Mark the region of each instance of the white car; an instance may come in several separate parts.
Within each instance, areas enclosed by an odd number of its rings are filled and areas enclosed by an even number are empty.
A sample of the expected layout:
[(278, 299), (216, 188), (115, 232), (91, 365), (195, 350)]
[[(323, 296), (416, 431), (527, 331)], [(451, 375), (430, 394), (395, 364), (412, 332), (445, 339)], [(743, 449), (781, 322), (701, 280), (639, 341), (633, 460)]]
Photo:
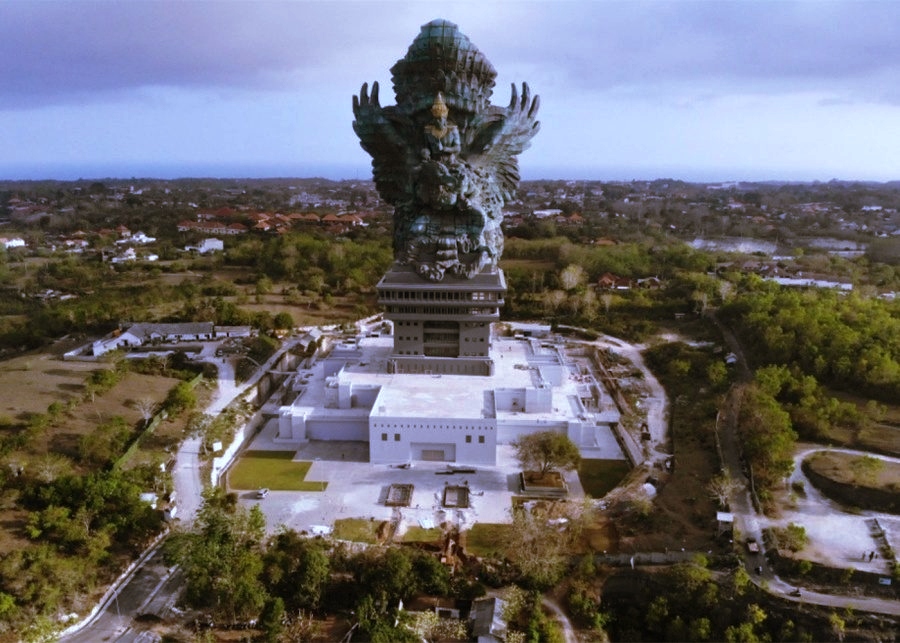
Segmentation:
[(260, 488), (256, 493), (256, 497), (259, 499), (263, 499), (267, 496), (269, 492), (269, 488)]

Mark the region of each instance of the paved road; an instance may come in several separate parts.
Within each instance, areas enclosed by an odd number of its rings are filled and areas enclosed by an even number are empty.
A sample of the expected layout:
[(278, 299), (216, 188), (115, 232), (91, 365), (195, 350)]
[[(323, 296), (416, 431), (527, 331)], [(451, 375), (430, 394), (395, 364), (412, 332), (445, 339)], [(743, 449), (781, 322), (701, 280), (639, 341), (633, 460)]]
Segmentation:
[(552, 612), (562, 628), (565, 643), (578, 643), (578, 638), (570, 621), (566, 614), (556, 602), (545, 596), (542, 599), (542, 606)]
[[(200, 449), (202, 445), (202, 437), (188, 437), (182, 444), (177, 454), (175, 468), (173, 472), (173, 485), (177, 495), (178, 511), (177, 517), (187, 526), (191, 523), (201, 504), (204, 485), (200, 477)], [(236, 385), (234, 367), (229, 359), (209, 358), (219, 369), (217, 391), (204, 413), (210, 416), (216, 416), (236, 398), (249, 384), (242, 386)]]
[[(93, 616), (78, 625), (78, 629), (60, 639), (61, 643), (93, 643), (104, 642), (129, 643), (148, 643), (159, 639), (153, 634), (142, 630), (134, 618), (148, 613), (164, 618), (170, 611), (183, 589), (183, 580), (178, 570), (168, 568), (163, 562), (160, 546), (154, 546), (143, 555), (132, 570), (118, 579), (108, 597)], [(185, 524), (191, 523), (202, 501), (203, 482), (200, 478), (199, 459), (201, 438), (189, 438), (183, 443), (177, 455), (173, 478), (179, 510), (178, 517)], [(247, 381), (238, 386), (235, 382), (233, 365), (228, 361), (215, 358), (215, 362), (219, 367), (219, 389), (205, 411), (209, 415), (217, 415), (240, 394), (255, 384), (272, 365), (292, 344), (286, 341), (281, 349)]]
[[(151, 550), (144, 561), (122, 579), (120, 587), (110, 595), (100, 607), (96, 614), (77, 631), (60, 639), (61, 643), (97, 643), (103, 641), (116, 642), (134, 640), (130, 638), (121, 638), (131, 629), (135, 616), (152, 613), (161, 616), (166, 613), (160, 609), (170, 607), (178, 593), (172, 594), (173, 584), (176, 588), (182, 582), (164, 562), (160, 546)], [(161, 596), (169, 596), (162, 600), (162, 605), (157, 599)]]
[[(800, 596), (790, 596), (797, 586), (784, 582), (766, 562), (761, 520), (751, 501), (749, 483), (742, 470), (740, 457), (741, 451), (737, 433), (737, 411), (740, 405), (726, 402), (724, 418), (720, 425), (720, 438), (722, 447), (723, 465), (732, 479), (740, 483), (731, 494), (730, 503), (731, 510), (735, 517), (735, 527), (742, 538), (755, 538), (762, 549), (759, 554), (742, 553), (744, 564), (754, 583), (766, 590), (787, 600), (845, 609), (894, 615), (900, 615), (900, 601), (868, 597), (851, 597), (839, 594), (827, 594), (802, 590)], [(752, 376), (740, 346), (734, 335), (713, 317), (723, 334), (727, 343), (738, 359), (739, 379), (748, 382)], [(757, 566), (762, 568), (762, 574), (756, 574)]]

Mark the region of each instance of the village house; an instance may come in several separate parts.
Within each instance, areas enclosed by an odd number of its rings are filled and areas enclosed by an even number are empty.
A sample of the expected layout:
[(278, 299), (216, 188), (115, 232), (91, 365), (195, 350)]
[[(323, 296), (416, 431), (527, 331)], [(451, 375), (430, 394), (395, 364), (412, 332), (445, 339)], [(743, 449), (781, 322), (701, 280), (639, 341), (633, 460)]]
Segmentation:
[(115, 331), (103, 339), (93, 342), (91, 355), (98, 356), (119, 349), (129, 349), (149, 345), (198, 341), (209, 341), (222, 338), (250, 336), (251, 331), (249, 326), (216, 327), (213, 322), (188, 322), (186, 323), (135, 323), (126, 328)]
[(24, 239), (16, 237), (17, 238), (12, 238), (0, 237), (0, 244), (2, 244), (5, 249), (8, 249), (27, 246)]
[(618, 276), (608, 272), (602, 275), (598, 280), (596, 285), (598, 289), (611, 290), (629, 290), (632, 286), (632, 280), (627, 278)]
[(215, 238), (205, 238), (196, 246), (185, 246), (185, 251), (195, 251), (201, 254), (205, 254), (213, 252), (220, 252), (224, 250), (224, 243), (222, 240)]

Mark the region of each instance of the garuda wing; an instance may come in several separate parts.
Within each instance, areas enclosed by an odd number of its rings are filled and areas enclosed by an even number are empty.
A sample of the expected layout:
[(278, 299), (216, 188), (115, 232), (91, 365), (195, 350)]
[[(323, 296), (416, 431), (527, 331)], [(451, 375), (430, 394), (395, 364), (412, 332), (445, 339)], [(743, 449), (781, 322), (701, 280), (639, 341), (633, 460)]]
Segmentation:
[(408, 177), (417, 160), (414, 143), (415, 135), (413, 124), (410, 118), (393, 107), (381, 108), (378, 97), (379, 87), (375, 81), (369, 94), (368, 83), (363, 84), (359, 96), (353, 96), (353, 112), (355, 117), (353, 128), (360, 140), (360, 145), (372, 158), (373, 177), (378, 191), (382, 198), (393, 206), (407, 198)]
[(523, 82), (521, 98), (519, 97), (516, 86), (512, 85), (511, 99), (508, 108), (492, 107), (483, 114), (476, 115), (467, 128), (463, 156), (472, 167), (490, 172), (493, 167), (504, 202), (508, 201), (513, 195), (520, 180), (517, 156), (530, 146), (530, 140), (539, 132), (540, 122), (535, 119), (540, 105), (539, 95), (532, 98), (528, 85)]

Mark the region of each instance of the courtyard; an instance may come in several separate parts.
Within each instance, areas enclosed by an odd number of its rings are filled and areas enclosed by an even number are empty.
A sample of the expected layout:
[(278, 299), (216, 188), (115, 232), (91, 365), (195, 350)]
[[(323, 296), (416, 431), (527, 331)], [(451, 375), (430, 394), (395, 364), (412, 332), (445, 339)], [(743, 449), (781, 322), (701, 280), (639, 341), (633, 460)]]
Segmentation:
[[(237, 492), (241, 502), (247, 506), (258, 503), (266, 517), (268, 531), (275, 532), (282, 526), (306, 533), (330, 533), (336, 519), (359, 518), (380, 522), (399, 518), (398, 532), (410, 527), (428, 528), (449, 522), (463, 529), (477, 523), (509, 523), (513, 497), (520, 494), (520, 468), (510, 445), (498, 445), (496, 467), (466, 467), (464, 472), (448, 473), (447, 463), (437, 462), (378, 464), (369, 463), (368, 443), (352, 441), (311, 441), (296, 449), (274, 441), (278, 423), (270, 421), (248, 446), (248, 451), (285, 451), (293, 453), (293, 462), (312, 462), (304, 480), (326, 483), (324, 491), (281, 491), (273, 488), (265, 499), (257, 499), (256, 486), (265, 486), (262, 482), (247, 489), (232, 488), (229, 479), (229, 490)], [(444, 501), (446, 487), (468, 487), (467, 506), (446, 507)], [(407, 505), (393, 507), (385, 502), (392, 484), (412, 489)], [(576, 472), (566, 472), (570, 500), (584, 498), (584, 492)]]

